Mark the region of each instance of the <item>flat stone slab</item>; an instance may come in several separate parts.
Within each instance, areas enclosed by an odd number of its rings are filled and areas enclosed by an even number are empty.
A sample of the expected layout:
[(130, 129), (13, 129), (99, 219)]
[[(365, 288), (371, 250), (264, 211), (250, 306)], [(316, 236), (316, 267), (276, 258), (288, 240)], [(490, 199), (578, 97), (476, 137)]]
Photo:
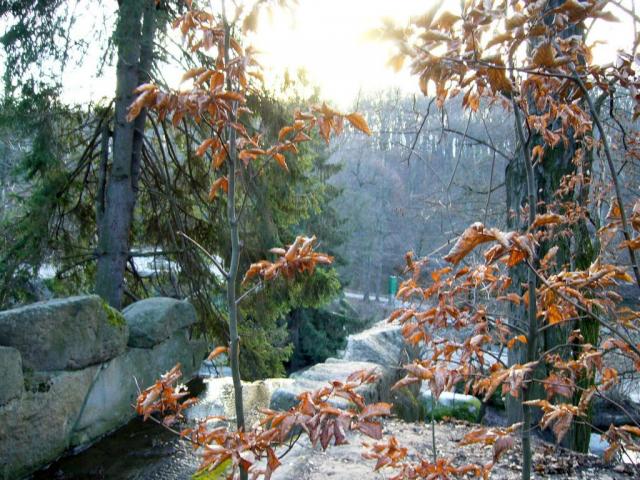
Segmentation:
[(24, 368), (37, 371), (77, 370), (112, 359), (125, 352), (128, 336), (128, 328), (121, 315), (109, 307), (96, 295), (65, 298), (36, 303), (10, 310), (0, 312), (0, 345), (15, 347), (21, 354)]
[(160, 343), (168, 338), (175, 332), (196, 323), (197, 319), (195, 308), (188, 302), (166, 297), (155, 297), (135, 302), (123, 310), (123, 315), (129, 327), (130, 331), (128, 345), (137, 348), (150, 348)]
[(22, 367), (22, 361), (20, 353), (17, 349), (10, 347), (4, 347), (0, 346), (0, 372), (2, 372), (2, 378), (0, 390), (0, 406), (4, 405), (14, 399), (20, 398), (24, 390), (24, 381)]

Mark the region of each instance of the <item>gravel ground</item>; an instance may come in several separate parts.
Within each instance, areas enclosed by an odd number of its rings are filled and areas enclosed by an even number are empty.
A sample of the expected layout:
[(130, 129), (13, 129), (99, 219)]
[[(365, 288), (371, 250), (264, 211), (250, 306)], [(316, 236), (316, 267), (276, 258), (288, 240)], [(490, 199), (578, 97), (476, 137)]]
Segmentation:
[[(338, 447), (331, 447), (325, 452), (311, 447), (306, 439), (301, 439), (282, 460), (282, 465), (273, 475), (274, 480), (306, 480), (339, 479), (351, 480), (382, 479), (392, 476), (392, 471), (373, 472), (374, 462), (362, 458), (362, 442), (366, 440), (362, 435), (354, 434), (349, 438), (350, 444)], [(543, 479), (597, 479), (601, 480), (624, 479), (640, 479), (640, 469), (622, 465), (605, 465), (595, 456), (578, 454), (557, 448), (553, 445), (536, 440), (534, 458), (534, 478)], [(456, 443), (475, 426), (460, 422), (436, 423), (436, 445), (438, 454), (450, 457), (459, 465), (471, 463), (484, 464), (491, 460), (492, 448), (475, 445), (461, 447)], [(384, 435), (395, 435), (411, 451), (427, 457), (431, 454), (431, 432), (429, 424), (407, 423), (396, 420), (386, 421)], [(518, 447), (503, 455), (491, 474), (491, 479), (519, 479), (521, 474), (521, 462)]]

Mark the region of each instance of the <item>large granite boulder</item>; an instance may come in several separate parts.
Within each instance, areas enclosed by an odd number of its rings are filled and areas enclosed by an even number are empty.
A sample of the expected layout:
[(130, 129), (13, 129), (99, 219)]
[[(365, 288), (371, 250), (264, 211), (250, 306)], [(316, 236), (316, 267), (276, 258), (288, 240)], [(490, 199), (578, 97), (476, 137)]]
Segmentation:
[(170, 337), (175, 332), (197, 322), (196, 312), (192, 304), (188, 302), (165, 297), (155, 297), (136, 302), (124, 309), (123, 314), (129, 327), (129, 346), (139, 348), (151, 348)]
[(70, 446), (69, 437), (80, 412), (83, 401), (89, 390), (93, 379), (99, 367), (93, 366), (81, 370), (58, 372), (48, 372), (32, 383), (30, 388), (23, 393), (20, 399), (15, 399), (0, 408), (0, 471), (2, 478), (11, 479), (21, 478), (58, 457)]
[(0, 345), (13, 347), (20, 351), (24, 368), (36, 371), (50, 371), (79, 369), (109, 360), (123, 353), (126, 348), (128, 336), (128, 328), (121, 315), (109, 307), (96, 295), (65, 298), (37, 303), (14, 309), (0, 312)]
[(385, 322), (380, 322), (371, 328), (357, 334), (348, 337), (343, 359), (349, 361), (370, 362), (389, 367), (396, 367), (399, 363), (408, 361), (409, 354), (405, 354), (405, 346), (401, 332), (401, 327), (397, 325), (391, 325)]
[[(374, 369), (379, 376), (378, 380), (372, 384), (361, 387), (359, 391), (368, 403), (383, 401), (393, 402), (397, 400), (397, 392), (392, 392), (391, 388), (402, 371), (396, 367), (411, 360), (416, 353), (406, 349), (399, 326), (381, 322), (369, 329), (348, 337), (345, 352), (340, 359), (327, 359), (327, 361), (291, 375), (292, 382), (274, 391), (271, 398), (270, 407), (275, 410), (287, 410), (298, 403), (298, 396), (301, 392), (316, 390), (335, 380), (344, 382), (349, 375), (358, 370), (369, 370)], [(345, 408), (347, 401), (342, 399), (336, 399), (331, 402)]]
[(22, 359), (19, 351), (13, 348), (0, 346), (0, 370), (2, 373), (2, 378), (0, 390), (0, 406), (4, 405), (12, 400), (20, 397), (24, 390), (24, 381), (22, 367)]
[(136, 414), (132, 407), (138, 394), (138, 388), (145, 388), (177, 363), (181, 363), (185, 382), (198, 370), (208, 350), (205, 340), (191, 338), (188, 326), (196, 320), (193, 308), (180, 301), (161, 302), (168, 306), (164, 324), (171, 332), (167, 337), (147, 348), (127, 348), (128, 327), (123, 316), (103, 303), (97, 296), (84, 296), (44, 302), (0, 313), (0, 343), (11, 347), (0, 347), (0, 367), (4, 376), (0, 386), (0, 478), (9, 479), (21, 478), (55, 459), (71, 447), (84, 445), (121, 426)]
[(198, 370), (203, 359), (207, 353), (207, 345), (205, 340), (190, 338), (186, 328), (175, 333), (168, 339), (151, 348), (129, 348), (126, 353), (100, 366), (76, 423), (69, 443), (76, 445), (85, 444), (117, 428), (136, 415), (133, 409), (138, 393), (138, 388), (143, 389), (152, 384), (164, 373), (172, 368), (175, 364), (180, 363), (185, 382)]

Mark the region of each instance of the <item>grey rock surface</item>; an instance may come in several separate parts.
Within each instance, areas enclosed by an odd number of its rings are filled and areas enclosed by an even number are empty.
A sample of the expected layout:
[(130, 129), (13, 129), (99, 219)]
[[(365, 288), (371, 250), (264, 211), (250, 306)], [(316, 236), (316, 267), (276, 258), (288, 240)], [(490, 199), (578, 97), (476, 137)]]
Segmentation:
[(33, 385), (33, 389), (27, 390), (20, 399), (16, 399), (0, 408), (0, 472), (8, 479), (21, 478), (58, 457), (70, 446), (69, 439), (70, 435), (94, 376), (99, 367), (93, 366), (81, 370), (58, 372), (49, 372), (41, 377), (41, 381)]
[(343, 359), (347, 361), (358, 361), (371, 362), (388, 367), (397, 366), (401, 361), (406, 361), (406, 356), (403, 360), (403, 354), (405, 350), (405, 346), (401, 332), (401, 327), (396, 325), (390, 325), (382, 321), (369, 329), (357, 334), (348, 337)]
[[(298, 395), (305, 391), (311, 391), (327, 386), (329, 382), (334, 380), (344, 382), (350, 374), (359, 370), (374, 370), (379, 375), (379, 379), (372, 384), (361, 387), (359, 391), (367, 402), (375, 402), (385, 400), (389, 400), (390, 388), (395, 380), (395, 373), (393, 369), (386, 368), (371, 362), (341, 361), (332, 360), (324, 363), (317, 364), (302, 372), (297, 373), (291, 376), (292, 382), (275, 390), (271, 397), (270, 408), (274, 410), (287, 410), (298, 403)], [(343, 406), (347, 403), (338, 398), (333, 403)]]
[(197, 319), (194, 307), (188, 302), (165, 297), (155, 297), (135, 302), (122, 311), (129, 328), (130, 332), (128, 346), (142, 348), (150, 348), (167, 339), (175, 332), (196, 323)]
[(71, 297), (36, 303), (10, 310), (0, 312), (0, 345), (13, 347), (20, 351), (24, 368), (36, 371), (51, 371), (80, 369), (112, 359), (125, 351), (128, 337), (128, 328), (120, 315), (105, 305), (97, 295)]
[(124, 354), (100, 366), (97, 375), (69, 443), (76, 445), (85, 444), (115, 429), (136, 415), (132, 407), (138, 395), (138, 387), (142, 389), (150, 385), (164, 373), (172, 368), (176, 363), (180, 363), (185, 381), (189, 379), (198, 369), (207, 351), (206, 343), (202, 340), (190, 339), (187, 330), (183, 329), (177, 332), (170, 338), (152, 348), (131, 348)]
[[(274, 410), (287, 410), (297, 404), (300, 393), (321, 388), (333, 380), (344, 381), (352, 373), (358, 370), (369, 370), (374, 369), (379, 377), (374, 383), (360, 387), (359, 393), (364, 397), (366, 402), (374, 402), (385, 401), (394, 403), (400, 399), (398, 393), (390, 390), (399, 377), (402, 371), (398, 366), (410, 361), (414, 354), (405, 347), (400, 327), (382, 321), (372, 327), (358, 334), (350, 335), (342, 359), (330, 358), (303, 371), (294, 373), (289, 377), (294, 381), (275, 390), (271, 397), (270, 408)], [(332, 403), (342, 407), (346, 406), (346, 400), (332, 399)], [(409, 406), (402, 405), (403, 411), (411, 408), (415, 410), (419, 407), (413, 404)]]
[(4, 347), (0, 346), (0, 370), (2, 373), (2, 378), (0, 390), (0, 406), (4, 405), (13, 399), (20, 398), (24, 390), (24, 381), (22, 367), (22, 359), (19, 351), (11, 347)]

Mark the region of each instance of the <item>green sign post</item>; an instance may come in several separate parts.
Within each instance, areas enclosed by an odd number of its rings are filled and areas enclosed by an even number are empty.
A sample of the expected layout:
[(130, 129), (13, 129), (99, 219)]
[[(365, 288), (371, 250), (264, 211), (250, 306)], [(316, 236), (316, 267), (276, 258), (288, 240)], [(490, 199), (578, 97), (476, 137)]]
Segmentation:
[(393, 275), (389, 277), (389, 303), (393, 305), (398, 289), (398, 277)]

